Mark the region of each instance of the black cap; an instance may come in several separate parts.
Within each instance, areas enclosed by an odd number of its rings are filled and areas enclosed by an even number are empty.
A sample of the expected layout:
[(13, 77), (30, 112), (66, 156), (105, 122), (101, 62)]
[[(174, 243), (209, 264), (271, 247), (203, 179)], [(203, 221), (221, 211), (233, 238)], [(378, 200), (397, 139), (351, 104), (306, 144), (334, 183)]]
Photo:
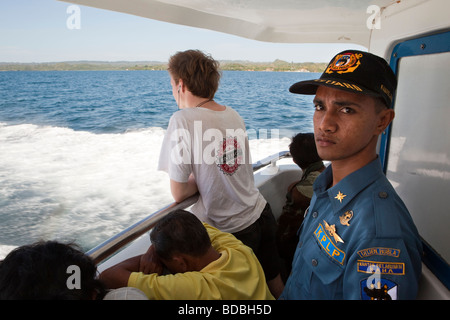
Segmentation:
[(315, 94), (318, 86), (325, 86), (343, 90), (355, 93), (360, 93), (382, 98), (389, 108), (391, 104), (397, 84), (397, 80), (395, 75), (390, 67), (384, 59), (370, 53), (354, 50), (346, 50), (336, 55), (331, 61), (319, 79), (303, 81), (294, 84), (290, 87), (289, 91), (293, 93), (306, 94)]

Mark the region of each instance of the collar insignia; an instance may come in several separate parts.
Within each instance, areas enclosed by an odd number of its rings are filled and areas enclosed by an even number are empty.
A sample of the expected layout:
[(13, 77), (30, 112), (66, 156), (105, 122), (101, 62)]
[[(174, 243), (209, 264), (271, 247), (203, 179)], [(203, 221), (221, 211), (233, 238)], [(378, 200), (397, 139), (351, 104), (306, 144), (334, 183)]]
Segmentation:
[(342, 202), (342, 201), (346, 195), (345, 195), (339, 191), (335, 198), (336, 199), (340, 201), (341, 204)]

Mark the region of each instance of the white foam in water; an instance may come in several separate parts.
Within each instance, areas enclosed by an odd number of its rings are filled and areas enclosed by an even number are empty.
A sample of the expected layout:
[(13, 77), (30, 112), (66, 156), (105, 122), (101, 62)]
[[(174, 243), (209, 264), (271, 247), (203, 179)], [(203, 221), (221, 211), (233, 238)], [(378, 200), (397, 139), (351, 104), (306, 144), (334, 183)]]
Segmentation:
[[(0, 123), (0, 259), (16, 246), (31, 243), (41, 239), (47, 240), (54, 239), (65, 241), (74, 241), (86, 249), (91, 248), (153, 212), (172, 202), (167, 174), (156, 170), (161, 144), (165, 131), (161, 128), (151, 128), (119, 134), (96, 134), (64, 128), (26, 124), (20, 125), (6, 125)], [(259, 160), (278, 151), (287, 150), (290, 139), (259, 139), (249, 140), (253, 161)]]

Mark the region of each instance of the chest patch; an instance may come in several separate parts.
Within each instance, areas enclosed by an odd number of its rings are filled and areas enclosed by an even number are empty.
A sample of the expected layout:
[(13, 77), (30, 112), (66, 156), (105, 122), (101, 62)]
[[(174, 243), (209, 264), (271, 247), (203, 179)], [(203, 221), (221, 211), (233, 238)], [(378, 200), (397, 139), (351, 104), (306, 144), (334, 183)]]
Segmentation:
[(345, 252), (338, 248), (329, 237), (326, 233), (324, 228), (322, 224), (319, 224), (315, 231), (314, 230), (314, 234), (319, 243), (323, 249), (332, 259), (336, 261), (340, 264), (343, 265), (345, 257)]

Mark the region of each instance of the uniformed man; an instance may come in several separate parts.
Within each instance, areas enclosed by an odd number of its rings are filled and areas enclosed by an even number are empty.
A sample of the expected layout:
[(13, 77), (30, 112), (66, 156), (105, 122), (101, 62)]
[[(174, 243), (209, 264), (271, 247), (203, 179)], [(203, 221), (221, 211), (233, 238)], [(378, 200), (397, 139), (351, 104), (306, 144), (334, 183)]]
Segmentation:
[(416, 227), (406, 207), (383, 173), (376, 149), (378, 136), (383, 133), (394, 117), (394, 111), (390, 108), (397, 82), (394, 74), (385, 60), (370, 53), (347, 49), (334, 57), (320, 79), (295, 83), (290, 88), (290, 92), (302, 94), (315, 94), (314, 133), (318, 153), (322, 159), (331, 161), (331, 165), (314, 182), (314, 194), (300, 232), (300, 236), (292, 266), (292, 271), (280, 299), (415, 299), (418, 289), (418, 280), (421, 273), (421, 262), (422, 246)]

